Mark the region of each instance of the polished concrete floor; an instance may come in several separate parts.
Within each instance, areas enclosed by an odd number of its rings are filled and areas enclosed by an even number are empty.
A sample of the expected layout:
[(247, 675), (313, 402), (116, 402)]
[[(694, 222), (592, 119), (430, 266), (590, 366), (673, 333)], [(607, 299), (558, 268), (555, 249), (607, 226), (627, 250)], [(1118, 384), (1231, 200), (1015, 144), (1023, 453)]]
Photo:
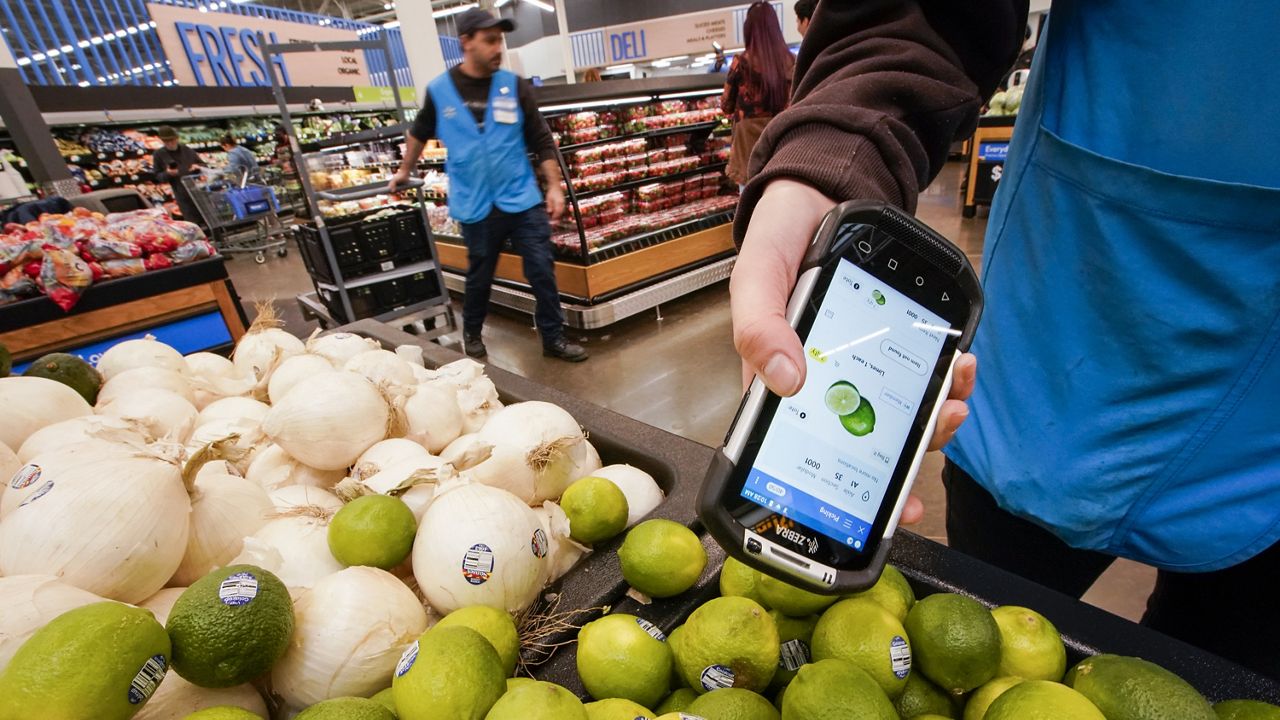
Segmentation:
[[(485, 330), (490, 363), (572, 393), (610, 409), (705, 444), (719, 445), (733, 416), (741, 390), (740, 362), (732, 345), (727, 283), (722, 283), (599, 331), (570, 333), (593, 354), (588, 362), (573, 365), (545, 358), (529, 317), (500, 312), (492, 313)], [(242, 256), (229, 264), (234, 283), (246, 305), (274, 299), (290, 331), (306, 336), (316, 325), (304, 321), (292, 298), (313, 288), (295, 251), (283, 259), (273, 257), (261, 266)], [(963, 249), (977, 268), (980, 264), (986, 221), (983, 217), (965, 220), (960, 213), (959, 188), (963, 166), (952, 162), (921, 197), (917, 216)], [(1114, 565), (1084, 599), (1133, 620), (1140, 616), (1155, 576), (1150, 568), (1123, 561)], [(945, 543), (945, 498), (939, 477), (942, 454), (930, 453), (915, 485), (926, 508), (925, 519), (911, 530)], [(446, 337), (446, 343), (456, 343), (458, 338)]]

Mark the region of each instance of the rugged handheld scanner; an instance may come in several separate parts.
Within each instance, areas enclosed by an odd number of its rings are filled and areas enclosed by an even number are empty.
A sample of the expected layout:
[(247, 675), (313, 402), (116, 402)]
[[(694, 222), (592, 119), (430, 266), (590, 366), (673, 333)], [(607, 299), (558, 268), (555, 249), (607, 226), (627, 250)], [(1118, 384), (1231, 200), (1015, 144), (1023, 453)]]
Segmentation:
[(807, 253), (787, 309), (787, 318), (798, 334), (805, 350), (806, 382), (797, 394), (786, 399), (770, 393), (758, 376), (746, 392), (721, 452), (715, 458), (698, 498), (698, 513), (711, 534), (732, 556), (761, 571), (824, 594), (858, 591), (875, 584), (886, 560), (894, 530), (951, 384), (954, 361), (968, 348), (981, 315), (982, 295), (977, 276), (963, 252), (926, 226), (890, 206), (853, 200), (836, 207), (824, 218)]

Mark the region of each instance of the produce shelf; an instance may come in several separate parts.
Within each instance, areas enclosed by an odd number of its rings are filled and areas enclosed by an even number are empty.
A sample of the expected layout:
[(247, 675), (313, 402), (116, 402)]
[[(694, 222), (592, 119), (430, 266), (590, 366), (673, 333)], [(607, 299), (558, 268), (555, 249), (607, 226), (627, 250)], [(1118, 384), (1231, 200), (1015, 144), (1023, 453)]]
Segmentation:
[(679, 172), (664, 175), (650, 176), (635, 180), (620, 183), (596, 190), (576, 192), (577, 200), (608, 194), (614, 192), (621, 192), (634, 189), (651, 183), (674, 180), (724, 169), (729, 164), (725, 161), (718, 161)]
[[(435, 261), (426, 261), (400, 267), (386, 272), (362, 276), (356, 279), (346, 281), (345, 285), (348, 289), (352, 289), (385, 281), (408, 276), (435, 269)], [(338, 286), (317, 280), (316, 285), (321, 288), (334, 292), (338, 292)]]
[(559, 146), (560, 152), (569, 152), (597, 145), (607, 144), (637, 138), (650, 138), (678, 134), (699, 132), (703, 130), (713, 130), (720, 124), (719, 120), (702, 122), (625, 134), (589, 141)]

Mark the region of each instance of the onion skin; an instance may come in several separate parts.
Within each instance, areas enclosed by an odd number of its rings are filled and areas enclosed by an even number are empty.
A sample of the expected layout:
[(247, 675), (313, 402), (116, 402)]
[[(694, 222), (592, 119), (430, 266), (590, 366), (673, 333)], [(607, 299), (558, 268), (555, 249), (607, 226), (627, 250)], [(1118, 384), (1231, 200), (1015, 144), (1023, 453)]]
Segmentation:
[(316, 375), (299, 382), (267, 415), (262, 428), (270, 438), (292, 456), (309, 466), (321, 470), (340, 470), (350, 466), (371, 446), (386, 437), (391, 418), (390, 408), (378, 389), (364, 377), (351, 373), (335, 371)]
[(14, 377), (0, 378), (0, 408), (4, 409), (0, 416), (0, 442), (16, 452), (31, 434), (42, 428), (55, 423), (93, 413), (93, 409), (76, 391), (61, 383), (43, 377)]

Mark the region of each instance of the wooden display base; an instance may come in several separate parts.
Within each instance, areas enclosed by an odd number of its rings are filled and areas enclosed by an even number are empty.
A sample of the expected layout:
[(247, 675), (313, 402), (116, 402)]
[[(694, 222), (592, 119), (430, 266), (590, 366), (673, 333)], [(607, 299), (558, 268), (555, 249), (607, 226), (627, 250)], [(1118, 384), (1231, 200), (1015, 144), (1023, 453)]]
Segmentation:
[(1012, 138), (1015, 116), (1004, 116), (995, 118), (982, 118), (974, 134), (965, 144), (968, 163), (967, 178), (964, 191), (964, 206), (961, 214), (966, 218), (975, 217), (978, 204), (989, 204), (990, 200), (978, 197), (979, 171), (980, 161), (979, 152), (984, 142), (1009, 142)]
[[(561, 294), (591, 301), (643, 282), (733, 251), (732, 224), (724, 224), (586, 266), (576, 263), (559, 260), (555, 263), (558, 288)], [(438, 236), (436, 243), (442, 266), (456, 272), (465, 273), (467, 262), (466, 248), (452, 241)], [(497, 280), (525, 284), (520, 255), (503, 252), (499, 260), (496, 273)]]

